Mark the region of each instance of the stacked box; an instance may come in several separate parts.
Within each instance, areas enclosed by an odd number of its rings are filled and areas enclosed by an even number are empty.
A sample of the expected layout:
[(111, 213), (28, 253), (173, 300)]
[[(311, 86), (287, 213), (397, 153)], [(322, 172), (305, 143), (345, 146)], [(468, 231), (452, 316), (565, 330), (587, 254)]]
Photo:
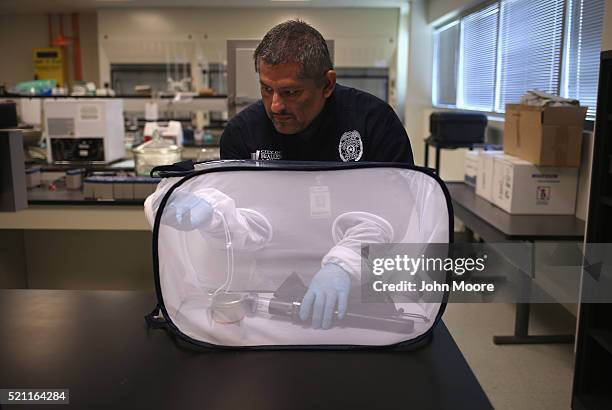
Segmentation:
[(494, 168), (494, 158), (497, 156), (504, 155), (502, 151), (482, 151), (478, 156), (478, 172), (476, 178), (476, 194), (491, 202), (492, 200), (492, 184)]
[(574, 214), (575, 210), (578, 175), (578, 169), (573, 167), (555, 167), (537, 166), (527, 161), (507, 155), (494, 157), (494, 173), (492, 193), (492, 199), (494, 204), (511, 214), (528, 214), (569, 215)]
[(548, 166), (561, 166), (576, 167), (580, 166), (581, 157), (582, 133), (587, 107), (543, 107), (515, 104), (507, 104), (506, 109), (504, 129), (504, 150), (507, 154), (515, 156), (537, 165)]
[(479, 155), (480, 151), (474, 150), (470, 150), (465, 152), (464, 173), (464, 179), (465, 183), (473, 187), (476, 187), (479, 162)]

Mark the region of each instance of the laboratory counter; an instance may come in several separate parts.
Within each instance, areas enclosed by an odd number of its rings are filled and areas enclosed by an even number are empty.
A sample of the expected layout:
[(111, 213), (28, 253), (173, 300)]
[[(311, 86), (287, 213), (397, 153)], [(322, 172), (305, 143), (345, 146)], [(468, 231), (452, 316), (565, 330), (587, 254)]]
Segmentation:
[(175, 343), (163, 330), (147, 328), (143, 317), (156, 304), (153, 292), (14, 290), (0, 290), (0, 326), (3, 330), (0, 340), (0, 385), (4, 388), (69, 388), (70, 408), (105, 409), (111, 408), (174, 409), (312, 409), (321, 408), (340, 409), (359, 408), (382, 409), (491, 409), (492, 406), (443, 322), (435, 328), (432, 342), (427, 346), (406, 351), (379, 350), (305, 351), (257, 351), (219, 350), (197, 351)]
[(0, 288), (53, 289), (128, 289), (143, 290), (152, 288), (151, 232), (142, 205), (102, 205), (85, 203), (77, 205), (32, 205), (17, 212), (0, 212)]
[(43, 205), (54, 205), (58, 206), (62, 205), (107, 206), (135, 206), (142, 207), (144, 203), (144, 199), (102, 199), (86, 198), (83, 190), (69, 190), (63, 187), (57, 188), (54, 190), (50, 190), (45, 186), (28, 189), (28, 203), (30, 206)]
[[(151, 231), (143, 210), (144, 194), (137, 199), (103, 200), (88, 199), (82, 189), (68, 189), (64, 172), (53, 169), (44, 174), (46, 179), (42, 185), (28, 190), (28, 207), (15, 212), (0, 212), (0, 288), (91, 289), (129, 289), (142, 290), (151, 288)], [(88, 275), (83, 274), (84, 267), (88, 267)]]

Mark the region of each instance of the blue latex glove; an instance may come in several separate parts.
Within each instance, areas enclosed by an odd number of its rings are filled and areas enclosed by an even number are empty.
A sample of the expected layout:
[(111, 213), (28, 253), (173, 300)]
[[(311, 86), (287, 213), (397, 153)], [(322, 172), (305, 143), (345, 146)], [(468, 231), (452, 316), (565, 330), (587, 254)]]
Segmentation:
[(307, 320), (310, 315), (312, 309), (312, 327), (316, 329), (319, 328), (327, 329), (331, 327), (332, 321), (337, 304), (338, 318), (342, 319), (346, 314), (348, 298), (350, 290), (350, 275), (338, 265), (332, 263), (328, 263), (321, 268), (314, 276), (306, 293), (301, 303), (299, 315), (302, 321)]
[(212, 207), (208, 201), (189, 192), (175, 192), (170, 198), (168, 203), (163, 211), (162, 222), (182, 231), (190, 231), (204, 224), (209, 223), (212, 218), (214, 211)]

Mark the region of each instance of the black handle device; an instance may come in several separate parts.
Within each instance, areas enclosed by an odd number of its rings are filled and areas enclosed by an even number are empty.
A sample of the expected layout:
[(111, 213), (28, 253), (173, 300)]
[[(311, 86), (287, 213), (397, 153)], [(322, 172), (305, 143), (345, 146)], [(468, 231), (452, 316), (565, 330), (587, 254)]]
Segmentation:
[[(411, 333), (414, 329), (414, 320), (400, 317), (384, 316), (374, 315), (347, 311), (343, 319), (338, 319), (336, 311), (334, 320), (341, 327), (349, 327), (369, 329), (388, 331), (398, 333)], [(288, 317), (297, 323), (301, 321), (299, 317), (299, 312), (301, 305), (299, 301), (288, 302), (275, 298), (269, 299), (268, 314)]]

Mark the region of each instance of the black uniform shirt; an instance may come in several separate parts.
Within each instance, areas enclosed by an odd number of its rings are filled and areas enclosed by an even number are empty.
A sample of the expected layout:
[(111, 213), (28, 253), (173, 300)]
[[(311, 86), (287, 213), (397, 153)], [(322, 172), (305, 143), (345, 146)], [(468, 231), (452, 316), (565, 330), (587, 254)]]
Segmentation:
[(389, 105), (371, 94), (337, 84), (332, 94), (327, 100), (322, 111), (304, 131), (291, 135), (284, 135), (277, 132), (267, 115), (261, 100), (244, 109), (230, 120), (221, 138), (220, 153), (221, 159), (269, 159), (325, 161), (369, 161), (414, 163), (413, 156), (408, 136), (400, 120)]

